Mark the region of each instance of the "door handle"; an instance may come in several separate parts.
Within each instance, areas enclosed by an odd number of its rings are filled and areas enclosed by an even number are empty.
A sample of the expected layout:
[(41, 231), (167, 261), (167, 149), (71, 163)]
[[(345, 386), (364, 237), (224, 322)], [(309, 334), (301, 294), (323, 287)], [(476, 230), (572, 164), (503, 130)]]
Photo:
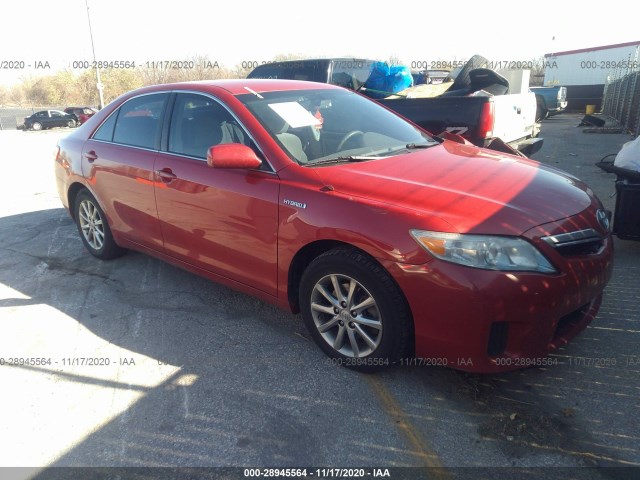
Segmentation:
[(89, 162), (91, 162), (95, 161), (98, 157), (95, 151), (91, 150), (83, 155)]
[(155, 172), (163, 181), (168, 182), (169, 182), (176, 179), (177, 177), (169, 168), (165, 168), (160, 170), (156, 170)]

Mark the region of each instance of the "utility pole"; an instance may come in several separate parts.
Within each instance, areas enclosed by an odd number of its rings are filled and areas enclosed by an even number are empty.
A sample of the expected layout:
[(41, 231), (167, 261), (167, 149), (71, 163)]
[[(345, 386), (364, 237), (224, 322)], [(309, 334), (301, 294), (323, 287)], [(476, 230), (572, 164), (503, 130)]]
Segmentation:
[(99, 68), (96, 59), (92, 30), (90, 16), (89, 11), (88, 0), (85, 0), (85, 5), (86, 5), (90, 36), (94, 63), (96, 67), (96, 86), (99, 94), (100, 108), (101, 110), (104, 106), (104, 97), (103, 93), (104, 87), (101, 81)]

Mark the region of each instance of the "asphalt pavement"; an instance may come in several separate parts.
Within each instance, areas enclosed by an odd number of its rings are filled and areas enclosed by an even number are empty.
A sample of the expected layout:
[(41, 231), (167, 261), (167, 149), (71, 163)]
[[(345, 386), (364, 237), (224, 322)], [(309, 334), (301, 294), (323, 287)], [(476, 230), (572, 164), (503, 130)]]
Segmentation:
[[(412, 478), (515, 478), (515, 468), (535, 467), (543, 478), (613, 478), (638, 478), (640, 470), (640, 242), (615, 240), (615, 269), (599, 315), (589, 328), (553, 357), (557, 365), (489, 376), (473, 375), (436, 367), (396, 367), (374, 375), (361, 374), (333, 365), (310, 340), (300, 317), (133, 251), (116, 260), (105, 262), (93, 258), (83, 247), (75, 226), (58, 200), (53, 175), (54, 145), (65, 129), (42, 132), (2, 131), (0, 135), (4, 179), (0, 194), (0, 383), (2, 389), (0, 415), (0, 467), (32, 467), (15, 474), (22, 478), (44, 478), (50, 467), (379, 467), (419, 467), (405, 472)], [(632, 137), (622, 134), (588, 134), (576, 127), (581, 116), (563, 114), (544, 121), (542, 131), (546, 144), (533, 158), (568, 171), (587, 182), (610, 210), (614, 207), (614, 177), (593, 166), (601, 157), (615, 152)]]

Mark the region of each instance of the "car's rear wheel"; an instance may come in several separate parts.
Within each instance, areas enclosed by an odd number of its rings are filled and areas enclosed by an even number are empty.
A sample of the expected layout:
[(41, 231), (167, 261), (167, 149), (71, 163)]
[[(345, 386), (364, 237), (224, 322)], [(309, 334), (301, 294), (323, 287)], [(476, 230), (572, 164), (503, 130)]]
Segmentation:
[(72, 128), (76, 126), (76, 122), (74, 120), (70, 120), (67, 122), (67, 126), (70, 128)]
[(411, 337), (411, 316), (402, 292), (388, 273), (373, 259), (360, 251), (349, 248), (338, 248), (329, 251), (318, 257), (309, 265), (302, 276), (299, 299), (304, 321), (314, 340), (325, 353), (339, 364), (361, 371), (371, 371), (392, 364), (407, 352)]
[(42, 129), (42, 124), (38, 122), (34, 122), (32, 125), (32, 129), (36, 131), (38, 131)]
[(84, 245), (90, 253), (98, 258), (105, 260), (117, 257), (123, 254), (124, 250), (115, 243), (105, 215), (95, 198), (86, 190), (82, 190), (77, 196), (75, 202), (75, 216), (77, 227)]

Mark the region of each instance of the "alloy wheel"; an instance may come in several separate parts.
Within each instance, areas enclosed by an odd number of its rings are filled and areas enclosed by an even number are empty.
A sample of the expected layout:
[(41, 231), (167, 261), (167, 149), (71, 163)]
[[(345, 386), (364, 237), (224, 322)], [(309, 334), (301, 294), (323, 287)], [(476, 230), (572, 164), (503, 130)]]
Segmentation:
[(105, 234), (104, 229), (103, 220), (96, 206), (90, 201), (85, 199), (80, 203), (79, 210), (79, 219), (81, 230), (86, 240), (90, 247), (96, 250), (100, 250), (104, 243)]
[(322, 338), (336, 351), (347, 357), (358, 358), (367, 356), (373, 353), (381, 343), (383, 330), (381, 314), (375, 299), (369, 291), (356, 280), (346, 275), (336, 274), (330, 274), (320, 279), (314, 286), (311, 297), (311, 312), (314, 323)]

